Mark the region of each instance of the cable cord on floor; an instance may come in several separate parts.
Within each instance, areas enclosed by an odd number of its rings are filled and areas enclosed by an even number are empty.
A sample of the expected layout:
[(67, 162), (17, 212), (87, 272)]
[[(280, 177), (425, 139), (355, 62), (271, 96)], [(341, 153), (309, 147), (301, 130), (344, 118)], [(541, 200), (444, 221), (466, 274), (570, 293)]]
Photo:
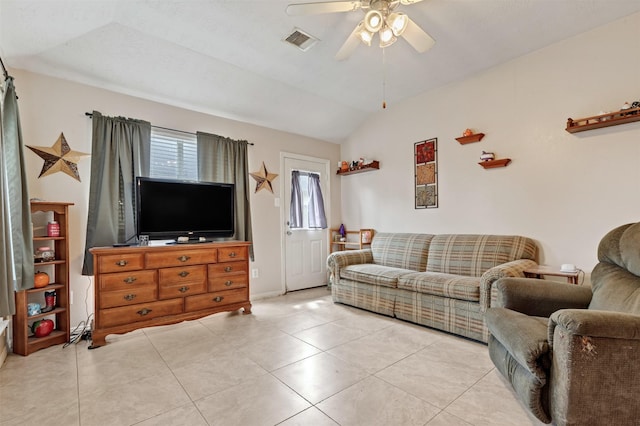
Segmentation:
[[(88, 284), (85, 293), (84, 303), (85, 305), (86, 320), (81, 321), (70, 334), (70, 340), (63, 345), (63, 349), (75, 343), (76, 344), (81, 340), (91, 340), (91, 336), (92, 324), (90, 321), (93, 316), (93, 313), (89, 314), (88, 301), (88, 297), (91, 286), (91, 278), (87, 276)], [(82, 327), (82, 328), (79, 332), (78, 330)]]

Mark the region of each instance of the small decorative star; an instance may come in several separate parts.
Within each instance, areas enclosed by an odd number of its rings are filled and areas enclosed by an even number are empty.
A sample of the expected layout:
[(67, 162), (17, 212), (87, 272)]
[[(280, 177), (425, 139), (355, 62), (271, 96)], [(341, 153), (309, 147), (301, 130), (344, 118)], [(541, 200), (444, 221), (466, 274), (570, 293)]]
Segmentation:
[(50, 175), (57, 172), (63, 172), (79, 181), (80, 177), (78, 172), (77, 163), (81, 157), (89, 154), (71, 150), (65, 138), (62, 132), (59, 137), (52, 147), (38, 147), (26, 146), (43, 159), (44, 163), (39, 178)]
[(257, 171), (249, 174), (257, 181), (255, 192), (257, 192), (263, 189), (266, 189), (273, 193), (273, 188), (272, 183), (279, 174), (269, 173), (263, 161), (261, 168)]

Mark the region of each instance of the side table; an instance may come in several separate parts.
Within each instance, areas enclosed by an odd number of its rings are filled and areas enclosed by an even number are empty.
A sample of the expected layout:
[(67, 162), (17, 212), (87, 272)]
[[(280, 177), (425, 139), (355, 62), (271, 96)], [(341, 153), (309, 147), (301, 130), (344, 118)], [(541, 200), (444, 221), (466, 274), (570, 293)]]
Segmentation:
[(578, 280), (581, 269), (576, 269), (575, 271), (569, 272), (562, 271), (558, 268), (547, 266), (538, 266), (536, 267), (529, 268), (523, 271), (525, 276), (529, 278), (542, 278), (547, 275), (550, 276), (555, 276), (566, 277), (568, 283), (574, 284), (578, 284)]

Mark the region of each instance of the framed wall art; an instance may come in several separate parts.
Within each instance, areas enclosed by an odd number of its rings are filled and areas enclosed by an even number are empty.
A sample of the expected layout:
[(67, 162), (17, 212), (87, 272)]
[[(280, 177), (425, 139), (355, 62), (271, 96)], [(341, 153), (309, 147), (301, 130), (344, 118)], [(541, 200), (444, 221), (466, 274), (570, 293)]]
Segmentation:
[(434, 208), (438, 208), (438, 188), (437, 184), (438, 180), (437, 155), (437, 138), (432, 138), (414, 144), (415, 189), (415, 209)]

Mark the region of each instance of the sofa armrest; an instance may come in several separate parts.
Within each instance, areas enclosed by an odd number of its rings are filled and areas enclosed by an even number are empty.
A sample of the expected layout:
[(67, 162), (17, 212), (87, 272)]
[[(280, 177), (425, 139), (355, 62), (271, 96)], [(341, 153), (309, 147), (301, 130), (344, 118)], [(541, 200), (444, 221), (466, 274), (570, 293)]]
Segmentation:
[(370, 248), (364, 249), (339, 251), (330, 254), (327, 259), (327, 264), (330, 274), (330, 282), (333, 283), (335, 279), (339, 278), (340, 274), (340, 269), (350, 265), (360, 264), (373, 263), (373, 256)]
[(582, 309), (562, 309), (552, 314), (549, 323), (549, 341), (553, 342), (553, 335), (556, 327), (560, 327), (568, 333), (575, 335), (615, 339), (640, 340), (640, 315), (619, 312)]
[(480, 304), (481, 312), (484, 312), (493, 305), (492, 298), (492, 286), (498, 279), (506, 277), (524, 277), (524, 270), (538, 266), (535, 261), (528, 259), (520, 259), (502, 264), (489, 269), (482, 276), (480, 282)]
[(494, 285), (497, 294), (495, 306), (503, 307), (529, 315), (544, 317), (548, 317), (553, 313), (561, 309), (586, 309), (591, 299), (592, 293), (589, 287), (530, 278), (504, 278), (497, 281)]

